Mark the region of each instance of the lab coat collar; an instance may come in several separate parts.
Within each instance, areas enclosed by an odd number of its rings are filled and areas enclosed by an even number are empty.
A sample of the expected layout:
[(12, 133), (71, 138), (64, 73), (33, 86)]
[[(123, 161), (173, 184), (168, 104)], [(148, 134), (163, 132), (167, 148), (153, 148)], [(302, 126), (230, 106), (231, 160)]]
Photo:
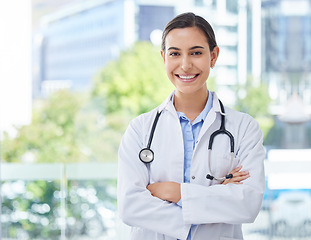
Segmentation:
[(172, 97), (175, 92), (175, 90), (170, 93), (170, 94), (166, 99), (158, 108), (158, 112), (160, 112), (164, 110), (164, 109), (176, 114), (177, 116), (177, 113), (174, 106), (172, 100), (171, 102)]
[(216, 112), (220, 112), (221, 109), (220, 106), (219, 100), (215, 92), (211, 92), (211, 93), (213, 96), (213, 105), (212, 109)]
[[(211, 92), (210, 90), (210, 92), (213, 96), (213, 103), (212, 107), (210, 111), (207, 115), (205, 119), (197, 140), (200, 141), (202, 137), (214, 122), (216, 119), (217, 112), (219, 115), (221, 110), (219, 100), (215, 92)], [(158, 112), (166, 110), (170, 112), (178, 119), (178, 115), (172, 101), (171, 102), (172, 96), (175, 92), (175, 89), (167, 98), (158, 108)]]
[[(171, 93), (166, 99), (158, 108), (158, 110), (159, 112), (165, 109), (173, 113), (177, 114), (174, 106), (172, 100), (171, 102), (172, 96), (175, 92), (175, 90), (171, 92)], [(220, 112), (220, 106), (218, 98), (215, 92), (211, 92), (210, 90), (210, 92), (213, 96), (213, 102), (212, 109), (210, 110), (214, 110), (216, 112)]]

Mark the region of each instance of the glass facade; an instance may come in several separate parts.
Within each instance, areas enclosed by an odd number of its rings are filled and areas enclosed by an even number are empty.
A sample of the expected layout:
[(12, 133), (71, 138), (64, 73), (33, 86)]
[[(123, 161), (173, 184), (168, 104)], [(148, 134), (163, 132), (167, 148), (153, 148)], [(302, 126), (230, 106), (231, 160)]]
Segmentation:
[[(264, 79), (272, 85), (276, 85), (278, 90), (271, 94), (277, 100), (279, 104), (284, 104), (290, 96), (296, 93), (302, 98), (305, 104), (311, 104), (309, 87), (311, 80), (311, 62), (310, 58), (311, 52), (310, 44), (311, 40), (310, 27), (311, 16), (308, 14), (311, 10), (310, 1), (298, 1), (298, 4), (292, 1), (263, 1), (262, 5), (264, 14), (263, 23), (263, 32), (264, 46), (263, 51), (266, 57), (263, 60), (264, 73), (268, 76)], [(305, 7), (299, 11), (291, 12), (289, 8), (298, 8)]]
[(73, 9), (72, 13), (62, 16), (52, 15), (47, 18), (43, 30), (43, 36), (44, 38), (42, 46), (43, 50), (42, 69), (43, 73), (42, 81), (49, 80), (59, 81), (70, 80), (72, 90), (84, 90), (90, 87), (95, 73), (109, 61), (115, 59), (119, 56), (119, 52), (124, 48), (124, 30), (127, 26), (124, 23), (124, 2), (120, 0), (109, 1), (93, 6), (85, 6), (81, 2), (81, 8), (77, 10)]
[(140, 5), (139, 7), (138, 20), (138, 40), (143, 41), (150, 41), (150, 34), (155, 30), (160, 30), (162, 31), (167, 23), (168, 22), (175, 16), (174, 7), (172, 6), (158, 6), (144, 5)]

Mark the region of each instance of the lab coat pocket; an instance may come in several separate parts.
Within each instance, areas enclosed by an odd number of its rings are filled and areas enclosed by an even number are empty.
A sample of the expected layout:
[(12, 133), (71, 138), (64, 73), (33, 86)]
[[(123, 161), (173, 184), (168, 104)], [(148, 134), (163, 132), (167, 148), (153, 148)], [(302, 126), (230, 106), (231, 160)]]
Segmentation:
[[(216, 163), (215, 176), (222, 177), (223, 177), (226, 175), (238, 166), (240, 161), (238, 157), (234, 157), (231, 161), (231, 157), (232, 156), (228, 153), (224, 154), (217, 154), (216, 159)], [(231, 162), (232, 161), (233, 161), (232, 164), (231, 166)]]

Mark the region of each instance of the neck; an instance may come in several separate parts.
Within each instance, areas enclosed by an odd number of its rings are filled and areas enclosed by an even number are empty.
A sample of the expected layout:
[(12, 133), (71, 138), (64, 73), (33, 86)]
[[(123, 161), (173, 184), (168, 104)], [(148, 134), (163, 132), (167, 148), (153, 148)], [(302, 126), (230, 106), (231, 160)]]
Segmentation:
[(202, 90), (194, 93), (188, 94), (183, 93), (178, 91), (175, 92), (174, 100), (174, 104), (176, 111), (183, 112), (191, 121), (192, 122), (203, 110), (206, 104), (208, 97), (208, 92), (207, 88), (203, 88)]

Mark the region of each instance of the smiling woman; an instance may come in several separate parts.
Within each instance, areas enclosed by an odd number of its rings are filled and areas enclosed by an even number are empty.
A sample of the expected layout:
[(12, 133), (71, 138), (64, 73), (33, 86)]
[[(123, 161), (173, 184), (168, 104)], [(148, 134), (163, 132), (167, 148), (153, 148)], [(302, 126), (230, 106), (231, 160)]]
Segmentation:
[[(192, 105), (192, 110), (194, 111), (186, 111), (185, 115), (191, 119), (193, 119), (200, 114), (205, 105), (208, 92), (206, 85), (206, 81), (210, 72), (210, 67), (215, 66), (219, 52), (219, 48), (216, 46), (210, 51), (208, 42), (203, 31), (199, 28), (195, 27), (190, 27), (186, 28), (178, 28), (170, 31), (166, 38), (165, 43), (166, 49), (162, 49), (161, 53), (164, 61), (166, 70), (168, 77), (175, 87), (176, 88), (175, 95), (175, 107), (177, 111), (184, 112), (186, 105), (180, 101), (185, 100)], [(197, 109), (193, 108), (196, 105), (189, 102), (190, 97), (195, 102), (200, 102), (201, 104)]]
[(257, 122), (248, 115), (223, 106), (215, 93), (208, 90), (208, 78), (212, 67), (216, 64), (219, 53), (213, 30), (206, 20), (192, 13), (184, 13), (176, 17), (167, 24), (162, 35), (162, 55), (167, 75), (175, 89), (161, 105), (150, 112), (140, 115), (131, 122), (122, 139), (119, 150), (118, 175), (118, 206), (121, 219), (127, 224), (132, 226), (131, 239), (197, 240), (202, 239), (228, 239), (243, 240), (241, 224), (254, 221), (260, 209), (264, 191), (265, 182), (263, 162), (265, 153), (262, 143), (262, 133)]

